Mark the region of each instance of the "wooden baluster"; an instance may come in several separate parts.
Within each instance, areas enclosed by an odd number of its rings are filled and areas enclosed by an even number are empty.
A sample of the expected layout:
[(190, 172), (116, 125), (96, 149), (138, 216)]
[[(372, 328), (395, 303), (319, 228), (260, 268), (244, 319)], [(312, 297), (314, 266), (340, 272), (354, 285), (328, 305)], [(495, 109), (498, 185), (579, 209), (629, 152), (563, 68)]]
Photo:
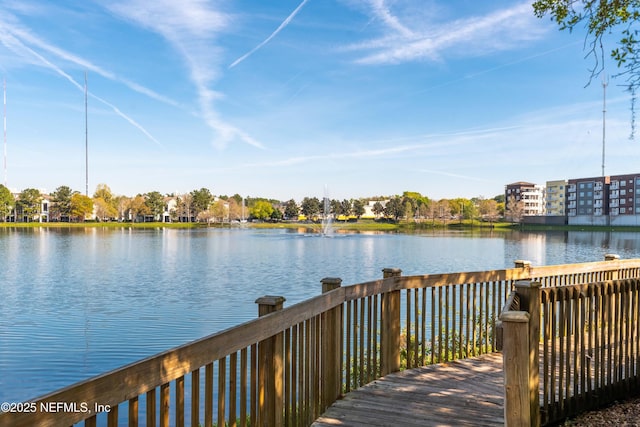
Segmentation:
[(185, 423), (184, 402), (184, 376), (180, 376), (176, 381), (176, 388), (175, 403), (176, 407), (175, 422), (176, 427), (184, 427)]

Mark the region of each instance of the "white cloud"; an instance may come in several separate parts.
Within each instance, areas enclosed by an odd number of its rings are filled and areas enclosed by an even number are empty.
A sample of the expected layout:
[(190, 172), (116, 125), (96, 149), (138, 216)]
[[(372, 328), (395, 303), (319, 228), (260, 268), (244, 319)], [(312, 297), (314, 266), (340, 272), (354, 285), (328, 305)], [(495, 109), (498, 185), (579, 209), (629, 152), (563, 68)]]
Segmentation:
[[(400, 63), (424, 60), (438, 61), (447, 56), (476, 56), (517, 47), (522, 42), (541, 38), (544, 28), (533, 15), (530, 3), (523, 3), (509, 8), (496, 11), (483, 16), (466, 17), (454, 21), (438, 23), (423, 21), (418, 28), (411, 28), (403, 23), (403, 19), (392, 14), (392, 10), (381, 0), (369, 0), (370, 13), (383, 23), (383, 36), (347, 46), (347, 50), (364, 52), (355, 62), (363, 64), (385, 64)], [(416, 21), (411, 19), (413, 26), (417, 26)]]
[(220, 33), (231, 25), (231, 16), (214, 8), (208, 2), (201, 0), (185, 0), (178, 2), (171, 0), (148, 1), (144, 0), (118, 2), (104, 6), (117, 16), (156, 33), (165, 38), (182, 57), (198, 94), (198, 104), (202, 118), (213, 133), (212, 144), (219, 148), (223, 148), (233, 141), (238, 140), (255, 147), (262, 148), (262, 144), (251, 137), (244, 131), (223, 120), (216, 111), (215, 103), (222, 95), (211, 88), (221, 74), (221, 51), (216, 39)]
[[(39, 61), (41, 65), (52, 70), (70, 82), (74, 86), (81, 91), (85, 92), (85, 87), (79, 83), (71, 76), (62, 69), (32, 49), (25, 45), (19, 40), (10, 34), (6, 33), (0, 33), (0, 42), (13, 51), (21, 55), (30, 54)], [(122, 112), (119, 108), (105, 100), (95, 95), (91, 94), (91, 96), (109, 107), (119, 116), (138, 129), (151, 140), (160, 145), (159, 141), (148, 132), (144, 127), (129, 116)]]
[[(122, 83), (126, 86), (135, 91), (151, 98), (173, 106), (179, 106), (177, 102), (139, 84), (118, 76), (112, 72), (101, 67), (86, 59), (73, 54), (57, 46), (51, 44), (43, 40), (28, 29), (18, 23), (14, 16), (6, 15), (0, 19), (0, 42), (17, 54), (24, 58), (32, 57), (34, 49), (26, 50), (24, 46), (30, 46), (53, 55), (58, 59), (74, 64), (85, 70), (110, 80)], [(38, 62), (29, 61), (38, 66)], [(15, 43), (17, 39), (21, 42), (19, 44)]]

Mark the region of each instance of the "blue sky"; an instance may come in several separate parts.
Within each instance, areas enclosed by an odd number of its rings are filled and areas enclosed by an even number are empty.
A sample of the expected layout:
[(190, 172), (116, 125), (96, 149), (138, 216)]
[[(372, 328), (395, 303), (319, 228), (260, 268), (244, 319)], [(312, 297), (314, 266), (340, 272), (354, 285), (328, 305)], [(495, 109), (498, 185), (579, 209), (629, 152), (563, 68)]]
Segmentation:
[[(550, 20), (534, 18), (530, 2), (459, 0), (290, 0), (269, 1), (139, 0), (100, 2), (0, 1), (0, 73), (7, 86), (7, 185), (16, 192), (30, 187), (51, 191), (62, 185), (85, 192), (85, 142), (84, 75), (88, 77), (89, 191), (104, 182), (117, 194), (188, 192), (205, 186), (215, 194), (271, 197), (283, 200), (328, 194), (337, 199), (419, 192), (433, 199), (503, 194), (505, 184), (523, 180), (543, 184), (548, 180), (601, 175), (603, 90), (600, 79), (587, 86), (592, 61), (585, 58), (583, 34), (560, 32)], [(639, 172), (640, 141), (629, 141), (631, 127), (630, 100), (619, 79), (611, 79), (607, 88), (606, 174)], [(607, 72), (612, 75), (618, 71), (607, 61)]]

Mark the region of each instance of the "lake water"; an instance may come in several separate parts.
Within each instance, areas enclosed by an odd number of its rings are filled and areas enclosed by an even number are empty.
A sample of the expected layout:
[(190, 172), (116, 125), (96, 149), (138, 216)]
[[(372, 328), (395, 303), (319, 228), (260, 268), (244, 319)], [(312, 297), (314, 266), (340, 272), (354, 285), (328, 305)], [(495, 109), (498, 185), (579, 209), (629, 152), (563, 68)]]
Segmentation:
[(34, 229), (0, 229), (0, 401), (23, 401), (256, 317), (255, 299), (264, 295), (283, 295), (287, 306), (319, 294), (323, 277), (341, 277), (345, 285), (381, 278), (384, 267), (401, 267), (404, 275), (509, 268), (517, 258), (529, 260), (535, 265), (556, 264), (602, 260), (606, 253), (617, 253), (623, 258), (640, 258), (640, 233), (596, 233), (588, 232), (471, 234), (462, 232), (440, 232), (410, 235), (396, 234), (334, 234), (329, 237), (290, 230), (217, 229), (72, 229), (38, 228)]

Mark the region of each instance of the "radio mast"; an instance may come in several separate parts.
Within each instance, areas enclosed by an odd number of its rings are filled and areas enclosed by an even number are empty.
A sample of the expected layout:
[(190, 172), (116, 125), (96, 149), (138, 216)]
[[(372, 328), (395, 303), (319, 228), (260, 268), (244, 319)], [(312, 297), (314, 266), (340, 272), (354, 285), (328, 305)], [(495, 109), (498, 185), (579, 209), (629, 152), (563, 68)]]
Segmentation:
[(6, 108), (7, 103), (6, 100), (6, 79), (3, 78), (3, 118), (4, 128), (3, 126), (4, 131), (3, 136), (4, 134), (4, 146), (3, 144), (4, 150), (4, 186), (7, 187), (7, 141)]
[(87, 74), (85, 70), (85, 85), (84, 89), (85, 89), (84, 93), (85, 97), (85, 167), (85, 181), (86, 183), (85, 194), (88, 198), (89, 190), (89, 186), (88, 179), (89, 181), (88, 160), (88, 124), (87, 101)]
[(603, 118), (602, 141), (602, 176), (605, 177), (605, 144), (606, 114), (606, 88), (608, 84), (608, 79), (606, 79), (606, 76), (603, 76), (602, 82), (603, 90)]

